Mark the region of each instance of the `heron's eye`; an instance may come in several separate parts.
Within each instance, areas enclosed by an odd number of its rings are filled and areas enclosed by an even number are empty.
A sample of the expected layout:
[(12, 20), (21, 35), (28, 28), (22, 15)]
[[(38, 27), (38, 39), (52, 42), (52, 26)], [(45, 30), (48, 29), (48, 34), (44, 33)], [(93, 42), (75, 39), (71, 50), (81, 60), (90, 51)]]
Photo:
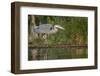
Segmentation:
[(54, 29), (52, 28), (51, 26), (50, 30)]

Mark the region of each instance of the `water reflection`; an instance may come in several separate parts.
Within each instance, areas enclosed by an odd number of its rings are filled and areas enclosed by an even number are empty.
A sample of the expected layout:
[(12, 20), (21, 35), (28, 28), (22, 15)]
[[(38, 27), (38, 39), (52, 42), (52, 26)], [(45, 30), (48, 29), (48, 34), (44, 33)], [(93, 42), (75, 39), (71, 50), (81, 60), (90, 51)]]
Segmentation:
[(70, 59), (83, 58), (87, 58), (88, 56), (88, 49), (86, 48), (29, 48), (28, 56), (28, 60), (48, 60), (61, 59)]

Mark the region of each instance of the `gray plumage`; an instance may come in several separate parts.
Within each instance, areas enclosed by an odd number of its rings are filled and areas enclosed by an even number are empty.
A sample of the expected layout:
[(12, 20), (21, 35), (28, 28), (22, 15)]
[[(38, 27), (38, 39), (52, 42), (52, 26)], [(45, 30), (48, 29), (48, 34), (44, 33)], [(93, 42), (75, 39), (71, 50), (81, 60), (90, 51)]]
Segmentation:
[(54, 25), (54, 26), (51, 24), (42, 24), (38, 26), (37, 25), (34, 29), (34, 32), (41, 34), (43, 33), (46, 34), (52, 34), (57, 32), (59, 27), (59, 29), (64, 29), (64, 28), (58, 25)]

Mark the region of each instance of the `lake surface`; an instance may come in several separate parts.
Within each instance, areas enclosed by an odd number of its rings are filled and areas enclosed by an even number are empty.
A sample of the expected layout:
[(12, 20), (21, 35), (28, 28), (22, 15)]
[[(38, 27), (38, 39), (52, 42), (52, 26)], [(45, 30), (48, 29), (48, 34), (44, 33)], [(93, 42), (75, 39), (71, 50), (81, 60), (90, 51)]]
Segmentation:
[(88, 57), (88, 48), (87, 47), (79, 48), (75, 47), (73, 48), (28, 48), (28, 60), (49, 60), (62, 59), (73, 59), (86, 58)]

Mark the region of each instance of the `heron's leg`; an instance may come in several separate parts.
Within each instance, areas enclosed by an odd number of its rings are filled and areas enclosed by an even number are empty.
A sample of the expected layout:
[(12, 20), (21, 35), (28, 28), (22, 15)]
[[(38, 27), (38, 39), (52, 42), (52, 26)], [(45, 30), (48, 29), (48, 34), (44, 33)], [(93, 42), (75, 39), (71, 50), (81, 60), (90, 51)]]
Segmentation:
[(38, 36), (39, 39), (39, 33), (37, 34)]
[(38, 38), (41, 38), (41, 34), (38, 33)]
[(48, 45), (48, 40), (49, 34), (46, 35), (46, 41)]
[[(48, 51), (47, 50), (43, 50), (45, 51), (44, 54), (43, 59), (46, 60), (48, 59)], [(47, 41), (47, 34), (43, 33), (44, 44), (45, 44), (49, 43)]]

